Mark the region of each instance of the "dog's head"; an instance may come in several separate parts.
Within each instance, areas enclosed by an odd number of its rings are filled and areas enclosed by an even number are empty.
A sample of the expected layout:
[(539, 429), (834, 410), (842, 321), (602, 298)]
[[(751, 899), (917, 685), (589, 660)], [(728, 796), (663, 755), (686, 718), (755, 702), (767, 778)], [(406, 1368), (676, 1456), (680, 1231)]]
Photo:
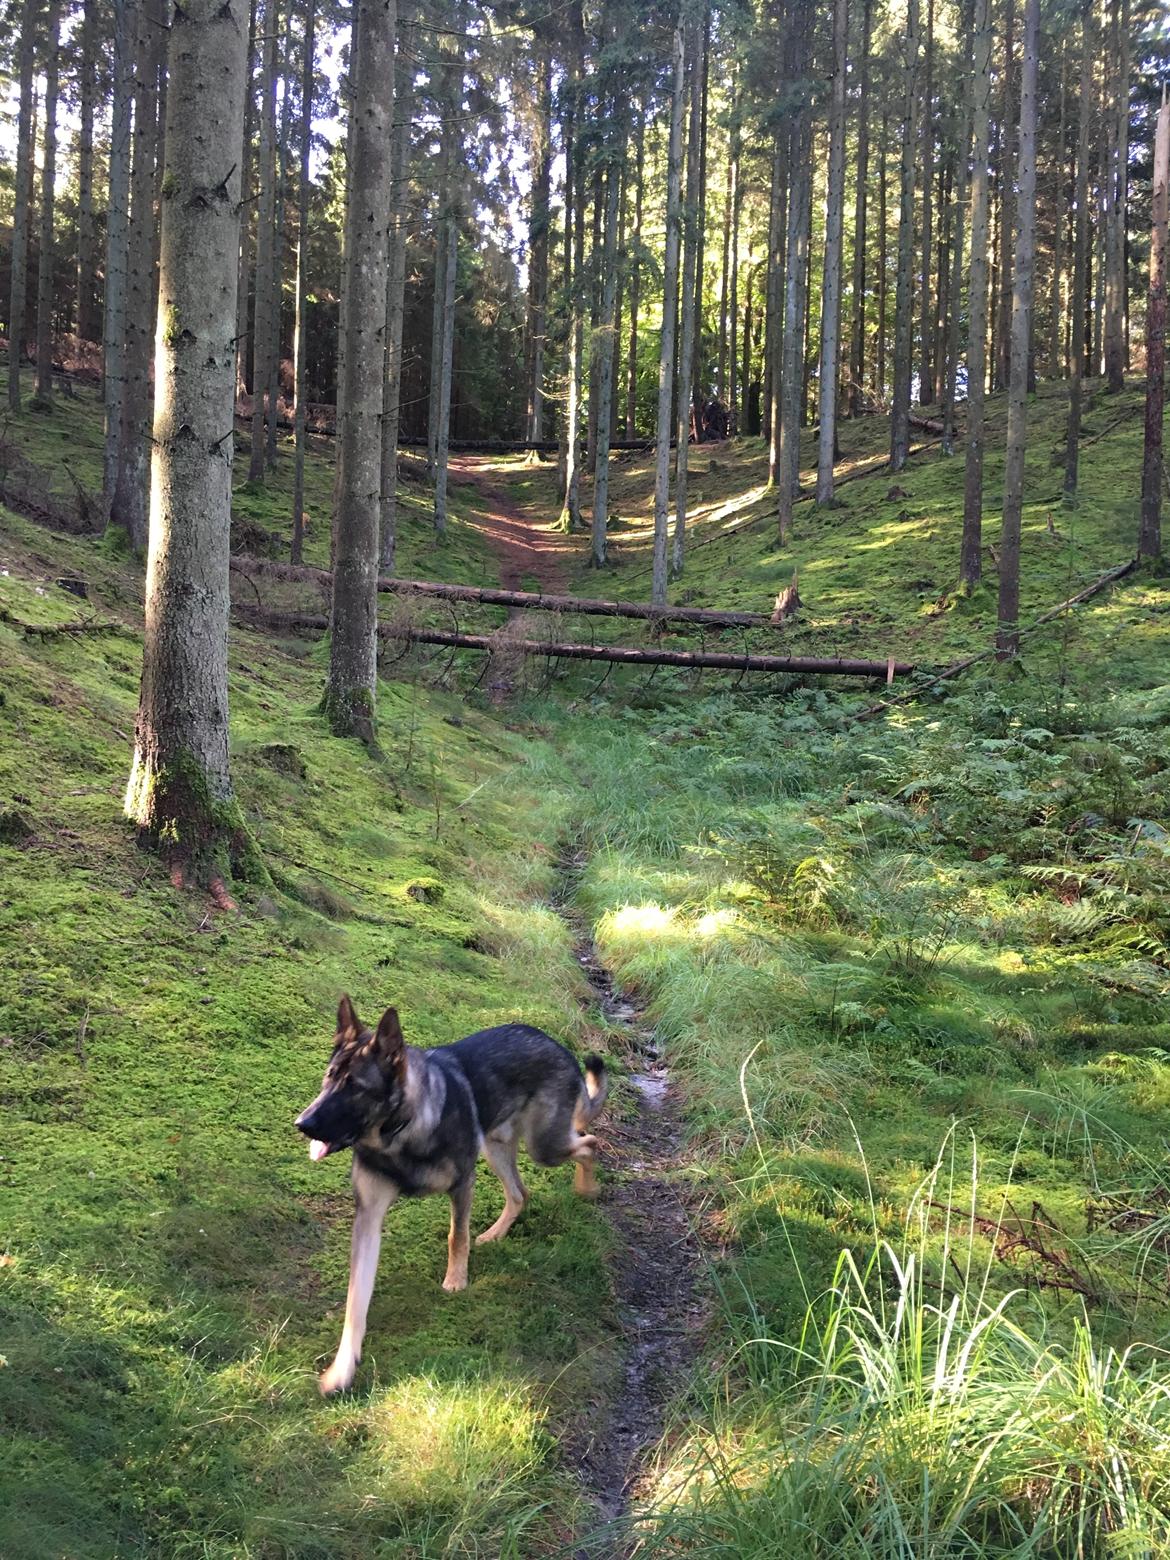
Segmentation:
[(310, 1139), (310, 1157), (317, 1160), (345, 1147), (351, 1147), (363, 1134), (393, 1115), (400, 1104), (406, 1073), (406, 1050), (397, 1011), (387, 1008), (374, 1032), (362, 1025), (348, 995), (340, 1001), (334, 1046), (319, 1095), (297, 1118), (294, 1125)]

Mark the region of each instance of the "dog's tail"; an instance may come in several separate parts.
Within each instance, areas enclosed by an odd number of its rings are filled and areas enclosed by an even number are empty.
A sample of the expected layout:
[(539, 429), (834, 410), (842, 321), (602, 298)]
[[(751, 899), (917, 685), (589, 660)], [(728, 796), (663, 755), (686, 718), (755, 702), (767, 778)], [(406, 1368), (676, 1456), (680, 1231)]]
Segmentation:
[(598, 1116), (606, 1101), (608, 1094), (608, 1075), (603, 1059), (594, 1053), (586, 1057), (583, 1064), (588, 1102), (578, 1113), (578, 1130), (582, 1131)]

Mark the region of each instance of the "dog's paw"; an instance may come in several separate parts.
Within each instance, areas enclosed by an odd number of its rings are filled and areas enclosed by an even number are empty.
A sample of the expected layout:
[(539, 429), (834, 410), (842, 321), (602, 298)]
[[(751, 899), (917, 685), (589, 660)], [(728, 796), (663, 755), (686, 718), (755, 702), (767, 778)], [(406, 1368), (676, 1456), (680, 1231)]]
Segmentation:
[(329, 1396), (349, 1389), (355, 1376), (356, 1364), (336, 1361), (320, 1375), (318, 1385), (322, 1396)]
[(450, 1294), (465, 1290), (468, 1286), (468, 1279), (466, 1275), (453, 1275), (449, 1273), (442, 1282), (442, 1289)]

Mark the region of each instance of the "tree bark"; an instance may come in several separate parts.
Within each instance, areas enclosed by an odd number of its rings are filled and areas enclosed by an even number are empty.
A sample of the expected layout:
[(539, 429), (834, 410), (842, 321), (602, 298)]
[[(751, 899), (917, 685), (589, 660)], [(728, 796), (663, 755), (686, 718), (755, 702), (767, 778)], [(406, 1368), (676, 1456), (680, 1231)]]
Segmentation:
[(351, 114), (352, 196), (346, 215), (348, 237), (345, 285), (348, 298), (344, 398), (345, 414), (338, 446), (339, 468), (329, 670), (323, 708), (336, 735), (354, 735), (376, 746), (377, 594), (381, 460), (381, 418), (383, 399), (389, 216), (392, 206), (392, 89), (396, 27), (396, 0), (359, 0), (354, 20), (353, 51), (361, 54), (362, 66)]
[(407, 252), (409, 169), (414, 94), (413, 27), (408, 15), (400, 14), (394, 85), (394, 132), (392, 177), (394, 197), (391, 221), (386, 311), (386, 374), (383, 407), (380, 532), (381, 536), (380, 557), (383, 573), (393, 573), (395, 565), (397, 518), (397, 475), (403, 358), (405, 282)]
[[(789, 207), (782, 356), (780, 388), (780, 430), (777, 467), (777, 514), (780, 546), (787, 544), (794, 507), (800, 491), (800, 433), (803, 393), (812, 173), (810, 110), (803, 106), (792, 120), (789, 167)], [(805, 69), (807, 44), (807, 9), (802, 3), (800, 27), (803, 35), (798, 47), (798, 73)]]
[(275, 174), (277, 43), (279, 31), (279, 0), (265, 0), (262, 25), (264, 30), (261, 82), (260, 134), (257, 161), (258, 195), (255, 259), (252, 348), (252, 406), (249, 481), (263, 481), (266, 469), (266, 414), (275, 416), (275, 406), (269, 411), (266, 405), (269, 394), (273, 328), (272, 314), (275, 268)]
[(1117, 393), (1124, 389), (1125, 350), (1124, 337), (1125, 194), (1127, 173), (1130, 57), (1129, 42), (1129, 9), (1127, 0), (1113, 0), (1111, 61), (1113, 84), (1112, 112), (1107, 132), (1109, 137), (1107, 200), (1104, 336), (1105, 367), (1108, 392)]
[(447, 122), (444, 128), (444, 207), (442, 231), (445, 252), (442, 272), (443, 286), (441, 325), (439, 336), (438, 393), (436, 408), (434, 494), (434, 529), (438, 538), (445, 535), (447, 524), (448, 457), (453, 378), (454, 326), (457, 280), (459, 207), (459, 171), (462, 155), (459, 122), (463, 104), (463, 69), (452, 52), (445, 69)]
[(782, 420), (783, 348), (786, 299), (787, 256), (791, 183), (792, 122), (790, 117), (784, 119), (778, 127), (773, 166), (774, 174), (779, 180), (776, 203), (778, 220), (772, 262), (775, 278), (774, 322), (768, 348), (770, 361), (771, 401), (768, 429), (769, 439), (768, 488), (775, 489), (779, 479), (779, 462)]
[(153, 445), (152, 513), (146, 583), (143, 672), (133, 760), (124, 809), (150, 843), (162, 845), (176, 870), (215, 877), (228, 864), (255, 876), (264, 873), (232, 795), (228, 758), (228, 668), (229, 554), (239, 208), (238, 167), (242, 134), (246, 29), (223, 0), (185, 0), (170, 29), (168, 114), (160, 265), (161, 319)]
[(10, 272), (10, 294), (8, 316), (9, 356), (8, 371), (8, 401), (10, 410), (15, 414), (21, 407), (21, 364), (25, 342), (29, 228), (33, 175), (33, 108), (36, 35), (40, 12), (39, 0), (24, 0), (19, 57), (19, 99)]
[(663, 304), (659, 362), (651, 600), (658, 605), (666, 601), (670, 449), (674, 386), (675, 332), (678, 298), (682, 140), (686, 44), (685, 29), (681, 11), (673, 35), (671, 112), (668, 151), (665, 254), (663, 269)]
[(1026, 446), (1026, 406), (1034, 280), (1037, 102), (1040, 0), (1025, 0), (1023, 64), (1020, 101), (1018, 198), (1011, 329), (1011, 353), (1003, 511), (1000, 553), (997, 635), (997, 653), (1001, 659), (1013, 657), (1019, 649), (1019, 561)]
[(1161, 560), (1161, 507), (1164, 472), (1163, 453), (1164, 373), (1167, 304), (1168, 186), (1170, 182), (1170, 104), (1164, 95), (1155, 126), (1153, 163), (1151, 251), (1147, 316), (1146, 375), (1146, 403), (1141, 515), (1138, 543), (1138, 560)]
[(678, 395), (675, 472), (675, 523), (671, 542), (670, 575), (677, 580), (683, 573), (685, 558), (689, 449), (692, 421), (698, 424), (698, 408), (694, 406), (693, 383), (696, 325), (696, 275), (699, 225), (701, 220), (699, 205), (699, 169), (701, 136), (703, 63), (698, 46), (698, 22), (693, 16), (688, 23), (692, 39), (689, 72), (689, 114), (686, 159), (686, 187), (683, 211), (683, 243), (681, 288), (682, 316), (678, 374)]
[(972, 93), (973, 115), (973, 140), (971, 186), (971, 243), (969, 265), (969, 323), (967, 358), (967, 426), (965, 468), (964, 511), (959, 570), (961, 587), (973, 590), (982, 579), (982, 520), (985, 401), (987, 371), (989, 194), (990, 106), (991, 85), (990, 62), (992, 33), (988, 0), (974, 0)]
[(276, 467), (283, 336), (283, 269), (286, 235), (286, 197), (289, 180), (289, 154), (291, 115), (291, 82), (293, 51), (293, 2), (289, 0), (286, 11), (283, 48), (277, 68), (278, 78), (283, 75), (284, 85), (275, 159), (272, 283), (270, 310), (270, 332), (267, 377), (266, 462), (269, 470)]
[(851, 294), (852, 316), (850, 351), (848, 404), (851, 416), (859, 416), (862, 410), (865, 367), (865, 302), (868, 182), (869, 176), (869, 74), (873, 0), (864, 0), (858, 108), (857, 167), (854, 224), (854, 243)]
[(299, 565), (303, 552), (304, 520), (304, 481), (306, 442), (306, 364), (307, 350), (306, 291), (310, 194), (310, 168), (314, 71), (314, 38), (315, 0), (306, 0), (302, 64), (299, 185), (298, 190), (298, 232), (295, 279), (294, 378), (294, 482), (292, 514), (291, 562)]
[(878, 175), (879, 197), (877, 301), (878, 309), (878, 325), (876, 337), (876, 388), (879, 401), (884, 405), (886, 398), (888, 287), (888, 214), (887, 210), (888, 113), (883, 106), (880, 139), (880, 151)]
[(916, 140), (914, 136), (918, 48), (918, 0), (908, 0), (907, 24), (902, 43), (903, 55), (902, 141), (900, 167), (900, 206), (896, 295), (890, 461), (891, 472), (903, 470), (909, 451), (909, 414), (912, 366), (913, 244)]
[(579, 98), (584, 67), (584, 41), (582, 0), (573, 0), (570, 6), (565, 118), (565, 178), (566, 244), (572, 229), (571, 264), (567, 278), (569, 318), (567, 336), (567, 379), (565, 491), (560, 524), (571, 533), (581, 529), (580, 486), (580, 430), (583, 371), (585, 280), (584, 230), (584, 155), (577, 143)]
[(934, 128), (934, 0), (927, 0), (927, 9), (924, 58), (925, 74), (922, 102), (922, 155), (923, 159), (920, 306), (919, 404), (925, 406), (933, 403), (935, 392), (933, 365), (933, 329), (931, 293), (933, 226)]
[(1075, 199), (1075, 235), (1072, 313), (1072, 337), (1063, 490), (1064, 501), (1068, 504), (1075, 502), (1078, 487), (1080, 426), (1084, 379), (1086, 374), (1086, 293), (1090, 238), (1089, 185), (1090, 127), (1095, 29), (1093, 23), (1093, 0), (1084, 0), (1081, 23), (1081, 64)]
[(964, 220), (967, 202), (971, 131), (973, 81), (970, 65), (974, 50), (973, 5), (967, 0), (963, 7), (964, 15), (962, 42), (962, 81), (957, 139), (956, 168), (952, 190), (951, 239), (951, 269), (946, 319), (945, 380), (943, 414), (943, 454), (954, 456), (960, 330), (961, 298), (965, 244)]
[(104, 419), (103, 464), (103, 512), (108, 516), (113, 499), (119, 466), (126, 378), (126, 319), (131, 141), (132, 129), (134, 43), (137, 28), (135, 0), (114, 0), (114, 70), (111, 118), (103, 338), (103, 397)]
[[(726, 404), (728, 397), (727, 344), (728, 313), (731, 255), (732, 218), (736, 197), (736, 184), (737, 162), (733, 143), (727, 163), (723, 213), (722, 258), (720, 290), (717, 377), (719, 396)], [(735, 90), (733, 85), (731, 96), (731, 111), (734, 116), (736, 108)]]
[(820, 350), (818, 461), (816, 489), (817, 505), (833, 503), (837, 416), (845, 159), (845, 99), (848, 29), (848, 0), (833, 0), (833, 63), (829, 123), (829, 165), (826, 203)]
[(539, 90), (532, 153), (535, 170), (529, 221), (528, 380), (527, 437), (535, 442), (543, 439), (543, 385), (548, 282), (551, 176), (551, 52), (547, 45), (540, 51), (538, 71)]
[(614, 390), (614, 360), (615, 310), (617, 286), (617, 225), (622, 163), (625, 153), (625, 119), (618, 103), (614, 102), (611, 112), (613, 146), (606, 170), (606, 191), (601, 262), (603, 276), (600, 326), (594, 337), (597, 372), (597, 427), (593, 490), (590, 563), (594, 568), (602, 567), (606, 560), (606, 539), (608, 520), (608, 493), (612, 406)]
[(629, 328), (627, 366), (626, 412), (626, 438), (631, 441), (637, 437), (637, 371), (638, 333), (641, 279), (640, 247), (643, 216), (644, 151), (645, 137), (645, 109), (643, 104), (635, 113), (636, 129), (635, 202), (634, 225), (635, 240), (630, 258), (631, 270), (629, 285)]
[(1048, 376), (1053, 379), (1061, 377), (1063, 371), (1061, 357), (1061, 306), (1063, 263), (1063, 238), (1066, 215), (1065, 181), (1066, 103), (1066, 71), (1065, 44), (1063, 36), (1060, 41), (1059, 74), (1060, 82), (1058, 128), (1054, 161), (1055, 185), (1053, 208), (1053, 255), (1050, 279), (1049, 312), (1049, 335), (1047, 355)]
[(97, 305), (96, 279), (98, 270), (97, 237), (93, 198), (93, 162), (94, 110), (97, 82), (98, 53), (97, 30), (97, 0), (84, 0), (80, 45), (79, 96), (77, 243), (77, 333), (83, 341), (100, 341), (101, 323)]
[(154, 191), (156, 159), (165, 153), (157, 138), (157, 74), (164, 32), (152, 0), (144, 0), (135, 11), (134, 119), (130, 217), (128, 240), (124, 382), (117, 473), (109, 521), (125, 530), (134, 551), (142, 552), (147, 545), (148, 493), (150, 469), (151, 369), (156, 299), (154, 260)]
[(998, 280), (994, 340), (994, 388), (1004, 390), (1009, 382), (1010, 341), (1013, 288), (1012, 239), (1014, 226), (1013, 210), (1016, 157), (1016, 119), (1013, 95), (1015, 63), (1015, 0), (1005, 0), (1003, 92), (1000, 128), (999, 201), (999, 221), (997, 246)]
[(45, 80), (39, 253), (38, 262), (37, 338), (34, 401), (44, 408), (52, 405), (52, 366), (54, 339), (55, 197), (57, 114), (59, 79), (59, 12), (57, 0), (48, 0), (46, 31)]

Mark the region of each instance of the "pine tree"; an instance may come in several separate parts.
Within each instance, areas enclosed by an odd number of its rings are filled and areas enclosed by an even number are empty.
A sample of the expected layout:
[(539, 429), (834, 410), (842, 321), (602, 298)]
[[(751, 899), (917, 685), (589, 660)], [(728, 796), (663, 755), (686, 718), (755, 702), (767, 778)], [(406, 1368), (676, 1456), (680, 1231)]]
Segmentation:
[(1164, 91), (1155, 126), (1152, 189), (1151, 255), (1146, 329), (1147, 347), (1147, 381), (1141, 515), (1138, 543), (1138, 559), (1160, 560), (1162, 551), (1161, 532), (1161, 510), (1164, 475), (1163, 444), (1165, 339), (1167, 312), (1168, 205), (1170, 201), (1170, 105)]
[(816, 490), (817, 505), (833, 503), (838, 391), (838, 355), (840, 328), (845, 166), (845, 101), (848, 25), (848, 0), (833, 0), (833, 67), (829, 129), (829, 166), (826, 205), (820, 347), (818, 466)]
[(8, 369), (8, 401), (11, 412), (19, 412), (21, 404), (21, 364), (25, 344), (29, 222), (33, 176), (33, 111), (35, 51), (40, 8), (37, 0), (24, 0), (19, 53), (19, 100), (10, 268), (11, 272), (8, 317), (9, 356)]
[(660, 340), (656, 434), (654, 515), (651, 602), (664, 605), (667, 600), (669, 473), (675, 361), (674, 346), (679, 274), (682, 132), (686, 52), (686, 31), (681, 9), (673, 34), (671, 106), (667, 174), (666, 223), (666, 246), (663, 270), (663, 316)]
[(165, 849), (175, 871), (213, 878), (227, 866), (261, 872), (232, 792), (228, 759), (228, 668), (229, 556), (239, 203), (238, 172), (244, 101), (245, 33), (223, 0), (184, 0), (170, 28), (168, 54), (169, 87), (160, 258), (161, 329), (153, 433), (152, 509), (146, 583), (144, 657), (133, 761), (124, 808), (146, 838)]
[(971, 238), (969, 268), (969, 323), (967, 357), (967, 428), (965, 466), (964, 509), (959, 570), (961, 588), (972, 591), (982, 580), (982, 528), (985, 398), (987, 374), (987, 343), (989, 300), (988, 251), (989, 230), (990, 68), (992, 34), (988, 0), (974, 0), (972, 85), (973, 135), (971, 186)]
[(377, 595), (385, 318), (390, 214), (394, 194), (392, 176), (392, 91), (396, 21), (396, 0), (358, 0), (351, 49), (362, 61), (351, 115), (352, 165), (351, 199), (347, 210), (346, 325), (344, 416), (339, 442), (329, 671), (323, 706), (335, 734), (358, 736), (369, 745), (376, 745)]
[(59, 83), (59, 13), (57, 0), (48, 0), (46, 28), (44, 114), (38, 268), (36, 365), (33, 403), (43, 408), (51, 406), (55, 303), (54, 282), (55, 256), (55, 206), (57, 107)]
[(906, 31), (901, 44), (903, 54), (900, 177), (900, 201), (893, 365), (893, 395), (891, 417), (890, 469), (896, 473), (904, 468), (909, 452), (909, 410), (911, 397), (913, 280), (912, 273), (916, 145), (914, 135), (918, 52), (918, 0), (908, 0)]
[(1014, 261), (1008, 418), (1002, 529), (1000, 546), (997, 651), (1001, 659), (1016, 655), (1019, 641), (1019, 562), (1026, 440), (1026, 401), (1034, 280), (1038, 50), (1039, 46), (1039, 0), (1025, 0), (1023, 60), (1020, 101), (1017, 227)]

